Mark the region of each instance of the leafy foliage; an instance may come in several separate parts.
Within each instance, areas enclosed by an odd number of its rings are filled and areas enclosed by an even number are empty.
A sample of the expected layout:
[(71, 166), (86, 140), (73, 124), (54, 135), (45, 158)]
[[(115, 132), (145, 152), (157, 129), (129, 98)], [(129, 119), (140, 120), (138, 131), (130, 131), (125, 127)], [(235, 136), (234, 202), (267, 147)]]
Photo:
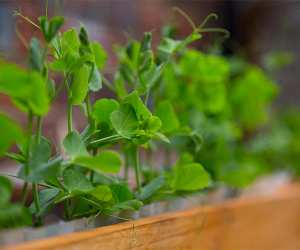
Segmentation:
[[(88, 32), (83, 25), (77, 30), (73, 28), (60, 33), (65, 18), (41, 16), (38, 20), (43, 42), (33, 37), (29, 42), (28, 70), (7, 62), (0, 62), (0, 93), (9, 96), (14, 104), (29, 117), (24, 129), (5, 114), (0, 113), (0, 156), (5, 155), (21, 164), (18, 177), (24, 181), (22, 204), (10, 202), (12, 186), (8, 179), (0, 176), (0, 228), (31, 225), (33, 220), (36, 225), (41, 224), (43, 217), (63, 202), (64, 213), (58, 215), (66, 220), (100, 214), (117, 215), (125, 210), (139, 210), (143, 205), (156, 201), (193, 193), (215, 187), (215, 183), (222, 183), (234, 188), (243, 188), (250, 184), (258, 177), (282, 166), (299, 174), (300, 111), (270, 116), (271, 105), (279, 91), (278, 87), (264, 70), (240, 58), (231, 58), (187, 48), (190, 44), (202, 38), (204, 32), (217, 31), (225, 33), (221, 28), (204, 28), (210, 16), (198, 27), (190, 20), (193, 30), (186, 38), (177, 39), (173, 27), (164, 28), (163, 35), (156, 48), (152, 45), (152, 32), (145, 32), (141, 40), (130, 39), (126, 45), (117, 47), (118, 66), (112, 77), (106, 76), (105, 67), (108, 57), (102, 45), (90, 39)], [(67, 132), (59, 147), (42, 135), (42, 121), (61, 89), (67, 93)], [(81, 107), (88, 123), (83, 131), (75, 130), (73, 124), (73, 106)], [(289, 62), (289, 57), (283, 54), (276, 58), (268, 57), (264, 63), (270, 71)], [(97, 98), (91, 93), (101, 91), (104, 86), (110, 91), (110, 98)], [(23, 206), (28, 203), (27, 190), (29, 183), (33, 188), (33, 200), (29, 208)], [(166, 161), (159, 169), (155, 168), (156, 158), (162, 158)], [(129, 178), (130, 171), (134, 172), (135, 186)], [(177, 155), (178, 161), (173, 165), (171, 154)], [(16, 144), (17, 151), (6, 152)], [(262, 127), (268, 125), (271, 129), (266, 132)], [(145, 157), (141, 157), (141, 148)]]

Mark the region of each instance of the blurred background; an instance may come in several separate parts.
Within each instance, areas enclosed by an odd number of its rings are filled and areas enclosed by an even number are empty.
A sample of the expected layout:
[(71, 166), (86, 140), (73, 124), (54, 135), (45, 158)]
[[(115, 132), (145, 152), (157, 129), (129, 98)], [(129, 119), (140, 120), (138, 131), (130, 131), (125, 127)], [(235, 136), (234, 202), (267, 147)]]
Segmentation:
[[(194, 45), (199, 49), (206, 51), (216, 44), (221, 45), (221, 51), (225, 54), (239, 54), (254, 63), (262, 65), (266, 56), (270, 53), (280, 51), (287, 52), (293, 55), (293, 62), (272, 76), (280, 84), (281, 93), (276, 105), (287, 104), (299, 104), (300, 95), (298, 81), (300, 77), (299, 65), (300, 43), (300, 1), (284, 0), (242, 0), (238, 1), (206, 0), (49, 0), (48, 12), (50, 16), (62, 14), (66, 16), (65, 30), (70, 26), (79, 27), (81, 23), (85, 25), (89, 31), (92, 39), (100, 41), (109, 54), (110, 59), (104, 73), (108, 75), (114, 70), (116, 59), (113, 54), (113, 44), (125, 44), (127, 37), (141, 38), (144, 31), (152, 31), (154, 35), (154, 42), (159, 40), (162, 25), (171, 23), (177, 27), (180, 35), (185, 35), (191, 33), (191, 27), (183, 17), (175, 13), (172, 9), (175, 5), (185, 11), (196, 24), (200, 24), (208, 14), (213, 12), (219, 15), (219, 20), (210, 22), (209, 26), (226, 28), (231, 34), (230, 38), (220, 44), (220, 36), (216, 34), (206, 34), (204, 39)], [(0, 57), (21, 64), (25, 64), (27, 56), (22, 39), (29, 41), (31, 36), (40, 36), (38, 31), (32, 25), (20, 18), (14, 16), (14, 11), (18, 11), (35, 22), (39, 16), (45, 14), (46, 0), (0, 0)], [(64, 108), (65, 96), (62, 95), (55, 104), (44, 124), (44, 132), (58, 141), (65, 132), (65, 112)], [(8, 99), (0, 95), (0, 108), (11, 113), (21, 121), (26, 121), (24, 117), (9, 103)], [(7, 172), (11, 167), (1, 163), (1, 171)], [(80, 127), (81, 120), (78, 111), (77, 122), (76, 126)]]

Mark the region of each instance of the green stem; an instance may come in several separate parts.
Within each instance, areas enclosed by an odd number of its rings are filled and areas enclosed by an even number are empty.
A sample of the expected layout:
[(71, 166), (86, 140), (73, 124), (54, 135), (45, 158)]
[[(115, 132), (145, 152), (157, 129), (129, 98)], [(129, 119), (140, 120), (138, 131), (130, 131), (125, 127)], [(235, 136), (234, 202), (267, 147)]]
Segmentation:
[(94, 128), (95, 127), (94, 120), (92, 116), (92, 109), (91, 105), (90, 94), (88, 93), (85, 100), (86, 107), (88, 119), (89, 125), (90, 123), (91, 128)]
[[(29, 110), (28, 115), (27, 134), (28, 134), (27, 141), (25, 156), (26, 163), (25, 164), (25, 175), (26, 177), (29, 173), (29, 164), (30, 148), (32, 135), (33, 119), (33, 114), (31, 110)], [(28, 193), (28, 183), (27, 181), (23, 184), (22, 193), (22, 198), (23, 204), (25, 204), (27, 199)]]
[(124, 150), (125, 154), (125, 162), (124, 177), (125, 181), (128, 181), (129, 171), (129, 157), (128, 150)]
[[(40, 215), (41, 210), (40, 201), (38, 190), (38, 185), (37, 183), (33, 183), (32, 185), (33, 189), (33, 193), (35, 208), (37, 213), (36, 220), (37, 225), (41, 225), (42, 224), (41, 213)], [(37, 124), (36, 139), (36, 143), (37, 145), (40, 144), (42, 131), (42, 119), (39, 115), (37, 118)]]
[(33, 188), (33, 192), (34, 202), (36, 210), (37, 215), (36, 216), (36, 225), (41, 225), (42, 223), (40, 212), (41, 210), (40, 201), (38, 191), (38, 185), (35, 183), (34, 182), (32, 186)]
[(122, 138), (120, 135), (113, 135), (106, 137), (96, 140), (95, 140), (89, 143), (92, 144), (101, 143), (110, 141), (113, 140), (111, 141)]
[(71, 100), (68, 100), (67, 109), (67, 119), (68, 129), (68, 133), (70, 133), (73, 129), (73, 116), (72, 109), (72, 105), (70, 101)]
[(139, 150), (137, 145), (134, 145), (133, 150), (133, 158), (135, 173), (136, 183), (137, 189), (140, 194), (141, 191), (141, 186), (140, 177), (141, 173), (139, 159)]

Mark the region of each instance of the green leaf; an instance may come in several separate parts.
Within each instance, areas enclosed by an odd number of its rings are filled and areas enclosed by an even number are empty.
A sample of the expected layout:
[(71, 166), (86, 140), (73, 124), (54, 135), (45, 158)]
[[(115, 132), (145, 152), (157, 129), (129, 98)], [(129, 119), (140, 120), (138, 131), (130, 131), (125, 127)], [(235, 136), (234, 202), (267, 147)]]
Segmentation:
[(0, 199), (0, 207), (2, 207), (7, 204), (9, 203), (11, 197), (12, 189), (13, 189), (12, 184), (9, 179), (3, 176), (0, 176), (0, 194), (1, 192)]
[(94, 188), (92, 184), (83, 173), (70, 167), (64, 171), (63, 176), (64, 184), (68, 190), (68, 192), (75, 195), (85, 193), (87, 193), (93, 190), (93, 188)]
[(0, 209), (0, 229), (4, 229), (9, 228), (9, 229), (22, 226), (28, 226), (32, 225), (32, 217), (28, 209), (18, 204), (10, 204)]
[(119, 108), (119, 104), (116, 100), (112, 99), (102, 98), (104, 99), (97, 100), (94, 105), (93, 107), (93, 111), (92, 113), (93, 117), (97, 123), (102, 124), (100, 123), (105, 123), (111, 125), (110, 117), (112, 113), (113, 112)]
[(172, 176), (170, 182), (170, 186), (176, 191), (193, 191), (202, 189), (208, 187), (211, 183), (211, 179), (209, 175), (200, 163), (188, 163), (188, 164), (180, 165), (176, 165), (172, 171)]
[(96, 65), (93, 65), (91, 71), (91, 73), (89, 81), (89, 89), (94, 92), (95, 92), (101, 89), (102, 87), (102, 78), (101, 74), (97, 68), (96, 69)]
[(88, 66), (86, 65), (84, 65), (74, 73), (73, 80), (71, 86), (71, 103), (74, 105), (81, 105), (84, 100), (87, 94), (88, 90), (89, 81), (89, 77), (90, 71)]
[(69, 157), (74, 158), (80, 156), (84, 156), (88, 155), (88, 153), (85, 145), (82, 139), (77, 131), (72, 131), (67, 135), (63, 141), (63, 145), (65, 152)]
[(104, 185), (98, 185), (98, 186), (93, 189), (94, 190), (89, 191), (89, 194), (96, 198), (97, 200), (107, 202), (111, 200), (113, 196), (112, 195), (111, 189), (108, 186)]
[(131, 191), (128, 186), (129, 185), (125, 183), (123, 184), (118, 183), (116, 184), (111, 184), (110, 187), (111, 190), (114, 198), (114, 201), (117, 203), (126, 202), (124, 201), (132, 200), (134, 197), (133, 193)]
[(113, 151), (102, 151), (99, 155), (95, 156), (84, 156), (76, 157), (73, 162), (80, 166), (85, 167), (91, 170), (101, 173), (105, 172), (106, 173), (118, 173), (120, 170), (122, 163), (122, 161), (118, 153), (117, 153)]
[(161, 120), (162, 122), (162, 126), (161, 131), (164, 133), (171, 133), (179, 129), (179, 125), (180, 126), (178, 118), (170, 102), (166, 100), (167, 101), (162, 101), (157, 105), (155, 113)]
[[(39, 143), (34, 142), (31, 147), (31, 154), (29, 158), (29, 173), (26, 173), (25, 166), (23, 166), (18, 174), (18, 176), (24, 180), (31, 182), (40, 183), (38, 182), (46, 181), (51, 178), (56, 178), (61, 166), (61, 162), (62, 160), (60, 156), (50, 161), (51, 151), (51, 144), (46, 138), (42, 137)], [(35, 138), (33, 136), (33, 141)]]
[(136, 211), (140, 209), (143, 205), (144, 204), (140, 201), (136, 200), (128, 200), (130, 201), (126, 201), (119, 203), (118, 203), (114, 205), (110, 208), (107, 209), (108, 212), (111, 213), (117, 212), (125, 210), (136, 210)]
[(118, 134), (127, 139), (131, 139), (136, 133), (138, 129), (139, 125), (139, 124), (135, 111), (131, 105), (127, 104), (122, 104), (119, 109), (113, 112), (112, 113), (110, 118), (111, 120), (112, 125), (117, 132)]
[(32, 38), (30, 42), (29, 49), (29, 62), (30, 68), (38, 72), (42, 72), (43, 71), (44, 63), (44, 55), (43, 50), (40, 45), (39, 40), (36, 38)]
[(138, 199), (144, 200), (148, 199), (152, 196), (166, 184), (166, 181), (164, 176), (159, 176), (152, 180), (145, 186), (142, 188), (141, 192), (138, 197), (140, 198)]
[(0, 93), (3, 93), (9, 96), (18, 102), (23, 104), (23, 107), (31, 109), (36, 115), (44, 115), (48, 112), (49, 106), (49, 99), (47, 91), (47, 87), (43, 78), (38, 72), (28, 72), (21, 68), (13, 64), (0, 63)]
[(159, 117), (155, 116), (151, 116), (147, 121), (147, 131), (148, 129), (151, 133), (155, 133), (156, 132), (161, 128), (162, 124), (162, 123)]
[(125, 104), (130, 104), (134, 109), (138, 120), (145, 120), (151, 117), (151, 113), (145, 105), (139, 96), (138, 92), (136, 91), (134, 91), (125, 97), (122, 103)]
[(170, 142), (169, 138), (163, 134), (159, 132), (155, 132), (153, 138), (156, 139), (157, 139), (169, 144)]
[(62, 34), (61, 42), (62, 46), (62, 49), (63, 53), (66, 53), (70, 51), (75, 52), (79, 51), (80, 43), (77, 32), (75, 29), (71, 28)]
[(88, 33), (85, 28), (84, 26), (81, 26), (79, 34), (79, 39), (82, 45), (87, 46), (89, 46), (89, 42)]
[(91, 44), (91, 48), (93, 52), (95, 58), (95, 62), (97, 66), (99, 69), (103, 69), (104, 66), (107, 60), (107, 54), (102, 46), (97, 42), (92, 42)]
[(39, 196), (40, 206), (41, 208), (39, 213), (37, 213), (35, 205), (33, 201), (29, 208), (32, 214), (35, 214), (41, 216), (45, 215), (52, 206), (54, 206), (54, 200), (57, 196), (59, 194), (60, 190), (56, 188), (45, 188), (39, 192)]
[(23, 141), (23, 137), (21, 129), (18, 124), (9, 118), (5, 115), (0, 113), (0, 139), (1, 137), (0, 144), (0, 158), (14, 143), (19, 142)]
[(43, 33), (44, 37), (47, 42), (51, 42), (51, 41), (56, 35), (58, 31), (62, 26), (64, 23), (64, 18), (60, 16), (56, 16), (49, 20), (48, 19), (46, 16), (41, 16), (40, 18), (39, 16), (39, 21), (40, 27)]

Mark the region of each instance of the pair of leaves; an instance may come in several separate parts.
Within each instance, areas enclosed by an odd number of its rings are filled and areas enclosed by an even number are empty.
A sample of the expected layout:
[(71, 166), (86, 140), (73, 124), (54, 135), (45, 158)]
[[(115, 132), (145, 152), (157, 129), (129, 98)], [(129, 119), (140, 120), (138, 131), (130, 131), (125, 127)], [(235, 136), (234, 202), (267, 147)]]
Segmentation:
[(39, 18), (39, 24), (45, 39), (48, 43), (52, 41), (52, 40), (56, 35), (60, 28), (63, 26), (64, 22), (64, 18), (60, 16), (56, 16), (49, 20), (48, 19), (46, 16), (42, 16), (40, 17)]
[(153, 137), (163, 138), (163, 135), (159, 136), (158, 132), (161, 126), (161, 122), (159, 118), (151, 114), (140, 98), (137, 91), (133, 91), (133, 92), (126, 96), (123, 100), (119, 108), (111, 113), (111, 122), (113, 127), (120, 136), (126, 139), (132, 140), (136, 138), (138, 143), (144, 143)]

